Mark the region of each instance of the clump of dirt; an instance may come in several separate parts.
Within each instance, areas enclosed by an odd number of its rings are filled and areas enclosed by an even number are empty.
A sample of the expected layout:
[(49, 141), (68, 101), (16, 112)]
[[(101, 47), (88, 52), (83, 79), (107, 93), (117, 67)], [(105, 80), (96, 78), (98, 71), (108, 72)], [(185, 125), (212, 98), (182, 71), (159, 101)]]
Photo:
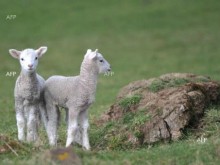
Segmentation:
[(1, 134), (0, 135), (0, 154), (3, 154), (11, 152), (16, 156), (18, 156), (18, 153), (16, 153), (20, 150), (25, 150), (25, 148), (22, 144), (15, 140), (14, 140), (8, 136)]
[(67, 147), (69, 148), (58, 148), (46, 151), (44, 154), (44, 160), (51, 163), (52, 162), (56, 164), (56, 163), (62, 165), (80, 165), (82, 164), (81, 160), (78, 156), (73, 150), (72, 147)]
[(112, 149), (121, 149), (130, 147), (133, 148), (146, 144), (151, 144), (157, 142), (166, 141), (164, 142), (174, 141), (182, 137), (184, 128), (191, 127), (196, 128), (204, 114), (205, 108), (211, 105), (219, 103), (220, 97), (220, 83), (213, 81), (208, 77), (189, 74), (172, 73), (160, 76), (161, 77), (147, 80), (143, 80), (132, 82), (121, 89), (116, 99), (116, 101), (109, 109), (109, 110), (102, 115), (100, 120), (95, 123), (100, 126), (99, 128), (100, 134), (103, 138), (98, 147), (106, 147)]

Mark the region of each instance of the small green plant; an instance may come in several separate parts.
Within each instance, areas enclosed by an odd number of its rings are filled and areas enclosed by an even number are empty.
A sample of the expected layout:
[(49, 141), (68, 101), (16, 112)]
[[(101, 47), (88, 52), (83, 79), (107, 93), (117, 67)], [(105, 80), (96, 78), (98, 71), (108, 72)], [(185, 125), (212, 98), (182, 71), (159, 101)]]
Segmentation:
[(125, 109), (129, 108), (133, 105), (135, 105), (139, 103), (142, 97), (141, 96), (141, 95), (136, 94), (130, 97), (127, 97), (121, 100), (119, 103), (120, 106)]
[(149, 90), (153, 92), (157, 92), (164, 89), (172, 87), (177, 87), (183, 85), (187, 83), (193, 82), (197, 83), (195, 82), (208, 82), (209, 80), (208, 78), (204, 77), (200, 77), (196, 78), (177, 78), (165, 80), (161, 79), (158, 79), (154, 80), (148, 88)]
[(139, 139), (143, 139), (144, 135), (144, 133), (139, 130), (135, 130), (137, 131), (134, 131), (134, 136)]
[(161, 80), (155, 80), (155, 82), (154, 80), (148, 88), (149, 90), (153, 92), (157, 92), (163, 89), (164, 89), (165, 85), (165, 82)]
[(217, 137), (219, 136), (220, 120), (220, 114), (219, 107), (211, 106), (213, 107), (210, 107), (206, 110), (205, 115), (203, 119), (204, 125), (201, 131), (202, 131), (201, 134), (204, 134), (208, 136), (217, 136)]
[(133, 127), (142, 125), (151, 118), (149, 114), (146, 114), (147, 109), (146, 111), (146, 109), (141, 109), (134, 113), (135, 112), (127, 112), (122, 119), (122, 123), (125, 124), (126, 124), (131, 127), (133, 128)]
[(119, 150), (124, 149), (127, 147), (124, 145), (124, 141), (128, 140), (127, 139), (127, 138), (123, 133), (119, 134), (121, 133), (115, 135), (110, 137), (108, 143), (108, 148), (116, 150), (115, 149)]
[(141, 129), (142, 125), (144, 125), (149, 119), (150, 121), (150, 115), (147, 114), (147, 110), (145, 109), (141, 109), (136, 112), (126, 112), (123, 117), (113, 121), (109, 121), (99, 128), (95, 126), (92, 126), (92, 130), (90, 136), (91, 140), (91, 144), (97, 148), (102, 149), (107, 148), (113, 150), (123, 150), (127, 149), (132, 148), (134, 144), (131, 143), (128, 139), (129, 139), (129, 135), (133, 135), (134, 136), (140, 141), (142, 141), (144, 134), (143, 136), (143, 132)]
[(131, 128), (133, 129), (134, 127), (143, 125), (145, 123), (149, 120), (150, 120), (151, 116), (145, 112), (148, 110), (144, 109), (141, 109), (143, 110), (138, 110), (138, 111), (134, 113), (135, 112), (127, 112), (122, 119), (122, 123), (125, 124), (126, 124)]
[(131, 112), (129, 112), (125, 114), (122, 120), (123, 124), (127, 124), (131, 123), (131, 122), (133, 119), (135, 114)]
[(152, 83), (148, 88), (149, 90), (153, 92), (157, 92), (163, 89), (171, 87), (176, 87), (187, 83), (191, 81), (190, 80), (182, 78), (177, 78), (179, 79), (175, 78), (177, 79), (165, 80), (163, 80), (159, 79), (152, 82)]
[(134, 116), (133, 120), (132, 125), (142, 125), (147, 121), (150, 119), (150, 115), (146, 114), (141, 114), (143, 113), (139, 114), (135, 116)]

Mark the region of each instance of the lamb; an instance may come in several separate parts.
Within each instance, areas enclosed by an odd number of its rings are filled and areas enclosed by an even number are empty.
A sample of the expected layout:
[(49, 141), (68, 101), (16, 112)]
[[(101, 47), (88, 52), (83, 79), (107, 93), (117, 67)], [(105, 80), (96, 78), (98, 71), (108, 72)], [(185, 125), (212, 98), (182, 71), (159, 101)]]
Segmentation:
[[(90, 150), (89, 138), (87, 131), (89, 126), (88, 115), (88, 109), (95, 100), (96, 88), (97, 84), (98, 74), (103, 73), (109, 72), (111, 69), (110, 65), (96, 49), (94, 52), (90, 49), (88, 49), (83, 61), (81, 65), (80, 75), (72, 77), (57, 76), (53, 76), (48, 79), (45, 84), (45, 99), (48, 118), (47, 132), (49, 140), (49, 145), (53, 146), (57, 145), (57, 130), (59, 117), (59, 113), (58, 106), (66, 109), (66, 115), (68, 118), (67, 122), (68, 122), (67, 136), (66, 147), (70, 146), (72, 142), (77, 142), (83, 146), (86, 150)], [(80, 139), (76, 140), (78, 136)]]
[[(16, 117), (18, 132), (18, 138), (20, 141), (35, 142), (38, 138), (38, 131), (37, 133), (39, 122), (39, 118), (41, 114), (45, 127), (47, 121), (45, 112), (45, 108), (43, 96), (43, 93), (45, 81), (41, 76), (36, 73), (36, 69), (38, 64), (38, 59), (47, 51), (47, 47), (41, 47), (36, 50), (31, 49), (27, 49), (20, 51), (14, 49), (10, 49), (9, 52), (12, 56), (20, 61), (21, 68), (21, 72), (16, 81), (14, 92)], [(24, 135), (26, 131), (27, 136)]]

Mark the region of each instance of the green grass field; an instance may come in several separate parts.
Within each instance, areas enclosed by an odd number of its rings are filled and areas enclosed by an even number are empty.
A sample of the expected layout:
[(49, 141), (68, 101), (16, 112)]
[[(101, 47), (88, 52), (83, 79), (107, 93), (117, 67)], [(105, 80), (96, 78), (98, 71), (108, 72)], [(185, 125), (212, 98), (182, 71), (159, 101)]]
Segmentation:
[[(12, 140), (17, 140), (17, 130), (14, 109), (13, 91), (16, 79), (20, 71), (19, 63), (9, 55), (8, 51), (11, 47), (20, 50), (27, 48), (37, 48), (44, 45), (48, 47), (48, 51), (39, 62), (38, 73), (46, 79), (52, 75), (77, 75), (84, 55), (88, 48), (98, 48), (111, 65), (115, 75), (109, 76), (100, 76), (95, 103), (90, 109), (91, 135), (94, 135), (94, 119), (99, 117), (113, 103), (120, 88), (132, 81), (149, 78), (172, 72), (187, 72), (209, 76), (213, 79), (220, 80), (220, 7), (220, 0), (214, 0), (123, 0), (119, 1), (115, 0), (108, 1), (104, 0), (85, 1), (69, 0), (58, 1), (58, 0), (39, 1), (29, 0), (10, 0), (8, 1), (0, 1), (0, 74), (0, 134), (8, 137)], [(200, 134), (205, 134), (208, 138), (207, 142), (203, 144), (197, 142), (198, 137), (190, 134), (182, 140), (168, 144), (162, 144), (141, 148), (137, 150), (96, 150), (95, 146), (99, 143), (91, 136), (92, 152), (84, 152), (79, 148), (75, 149), (82, 159), (83, 164), (189, 164), (197, 165), (206, 164), (218, 164), (220, 160), (220, 125), (217, 121), (220, 117), (220, 107), (215, 107), (208, 110), (205, 119), (206, 125)], [(29, 144), (22, 144), (16, 150), (18, 157), (12, 152), (0, 153), (0, 164), (33, 164), (35, 155), (44, 152), (48, 147), (45, 133), (42, 129), (41, 134), (42, 143), (39, 147)], [(63, 123), (61, 131), (59, 145), (64, 146), (66, 138), (65, 131), (66, 127)], [(11, 72), (16, 72), (16, 76), (6, 76)], [(0, 146), (4, 145), (4, 140), (0, 139)]]

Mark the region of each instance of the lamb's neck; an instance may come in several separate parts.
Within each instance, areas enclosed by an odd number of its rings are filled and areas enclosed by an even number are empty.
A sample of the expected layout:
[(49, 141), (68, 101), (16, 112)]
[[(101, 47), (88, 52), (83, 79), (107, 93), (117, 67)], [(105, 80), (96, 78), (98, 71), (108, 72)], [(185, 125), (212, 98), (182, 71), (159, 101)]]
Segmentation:
[(81, 71), (80, 74), (80, 83), (83, 89), (87, 90), (90, 95), (95, 95), (96, 89), (98, 78), (98, 74), (94, 72), (90, 71), (84, 71), (86, 72)]
[(33, 84), (33, 82), (37, 81), (37, 75), (36, 71), (31, 72), (27, 72), (22, 70), (20, 74), (21, 79), (25, 80), (26, 83), (30, 83)]

